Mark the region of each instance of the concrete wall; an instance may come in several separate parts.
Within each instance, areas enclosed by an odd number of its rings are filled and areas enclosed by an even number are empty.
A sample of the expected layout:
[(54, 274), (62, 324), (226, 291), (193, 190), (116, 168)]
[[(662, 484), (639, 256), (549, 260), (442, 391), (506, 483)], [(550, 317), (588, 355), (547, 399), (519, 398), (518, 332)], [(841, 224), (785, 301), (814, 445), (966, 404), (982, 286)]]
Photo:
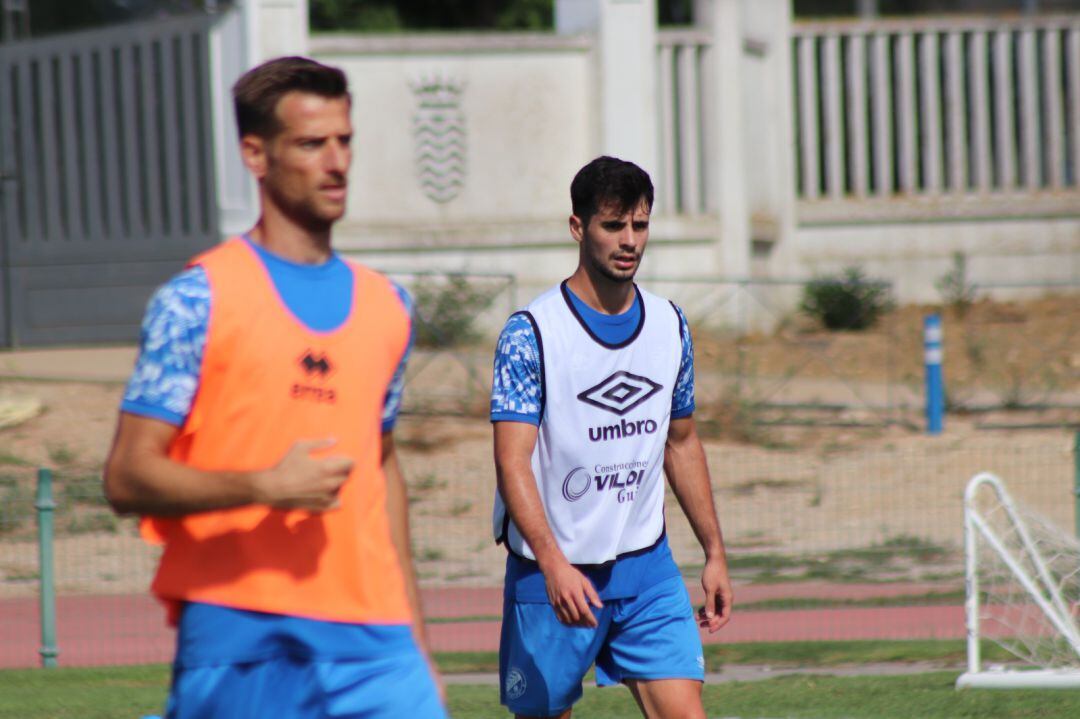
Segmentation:
[[(456, 36), (443, 39), (425, 38), (420, 48), (413, 38), (351, 39), (313, 39), (313, 56), (348, 72), (353, 97), (356, 150), (346, 222), (364, 227), (367, 231), (354, 237), (346, 230), (340, 240), (360, 245), (378, 241), (381, 227), (422, 233), (425, 227), (444, 229), (469, 225), (536, 224), (567, 214), (568, 179), (590, 157), (596, 145), (591, 134), (596, 118), (590, 98), (594, 91), (588, 46), (535, 36), (521, 38), (523, 49), (511, 49), (512, 40)], [(434, 196), (422, 185), (425, 160), (418, 156), (425, 126), (438, 133), (441, 120), (443, 132), (460, 137), (461, 156), (445, 158), (437, 169), (460, 176), (460, 183), (450, 195)], [(449, 124), (438, 116), (453, 116)]]
[(347, 216), (335, 231), (335, 243), (343, 252), (363, 254), (366, 262), (387, 269), (478, 271), (506, 271), (542, 280), (564, 270), (569, 239), (565, 222), (570, 213), (568, 185), (575, 171), (597, 153), (595, 85), (590, 43), (585, 39), (537, 35), (497, 36), (434, 36), (313, 38), (313, 56), (347, 71), (353, 93), (355, 149)]
[[(934, 303), (943, 300), (934, 283), (953, 268), (953, 252), (963, 252), (967, 259), (967, 273), (970, 280), (990, 287), (1003, 284), (1074, 284), (1073, 291), (1080, 289), (1080, 220), (1067, 218), (1048, 219), (1019, 217), (1014, 219), (966, 220), (927, 222), (910, 221), (901, 223), (803, 226), (797, 234), (801, 269), (804, 275), (831, 274), (851, 265), (861, 265), (871, 276), (892, 280), (900, 301)], [(1033, 286), (1027, 296), (1042, 294), (1046, 290)], [(1015, 294), (998, 289), (996, 293), (1003, 296)]]

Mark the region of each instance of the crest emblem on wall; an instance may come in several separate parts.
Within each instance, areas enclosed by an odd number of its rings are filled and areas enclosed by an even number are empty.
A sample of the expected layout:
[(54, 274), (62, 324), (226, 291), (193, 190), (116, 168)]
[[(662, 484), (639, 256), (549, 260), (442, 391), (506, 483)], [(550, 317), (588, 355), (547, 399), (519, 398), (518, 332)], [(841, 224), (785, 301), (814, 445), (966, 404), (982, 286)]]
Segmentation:
[(418, 102), (413, 119), (416, 170), (423, 193), (435, 202), (446, 203), (457, 196), (465, 183), (467, 169), (466, 164), (467, 141), (465, 115), (460, 106), (465, 83), (448, 78), (431, 77), (422, 79), (410, 85)]

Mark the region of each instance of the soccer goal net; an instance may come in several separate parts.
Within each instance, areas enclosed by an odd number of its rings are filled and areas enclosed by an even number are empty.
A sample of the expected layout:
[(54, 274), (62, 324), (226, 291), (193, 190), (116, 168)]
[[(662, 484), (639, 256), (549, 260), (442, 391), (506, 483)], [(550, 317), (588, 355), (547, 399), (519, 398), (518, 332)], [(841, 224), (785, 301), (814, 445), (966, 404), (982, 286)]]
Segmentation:
[[(968, 638), (968, 669), (957, 681), (957, 687), (1080, 687), (1080, 540), (1014, 501), (998, 477), (985, 473), (975, 476), (965, 488), (966, 607)], [(985, 664), (979, 652), (984, 640), (1004, 648), (1015, 659), (999, 665)]]

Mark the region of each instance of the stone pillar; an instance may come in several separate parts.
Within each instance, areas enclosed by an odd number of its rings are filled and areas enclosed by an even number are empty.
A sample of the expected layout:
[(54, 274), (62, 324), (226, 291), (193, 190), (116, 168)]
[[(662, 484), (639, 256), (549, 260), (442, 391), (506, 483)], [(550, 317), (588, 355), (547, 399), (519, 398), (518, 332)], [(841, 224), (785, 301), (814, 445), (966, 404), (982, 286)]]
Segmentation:
[(793, 276), (802, 274), (795, 265), (796, 255), (793, 245), (796, 217), (796, 180), (791, 41), (792, 8), (790, 0), (741, 0), (741, 25), (743, 32), (741, 76), (743, 80), (742, 99), (743, 147), (753, 149), (752, 161), (746, 161), (746, 201), (751, 237), (751, 274), (758, 276)]
[[(744, 278), (750, 275), (750, 218), (747, 204), (746, 183), (746, 153), (758, 150), (747, 146), (743, 126), (743, 84), (741, 75), (743, 47), (740, 0), (695, 0), (695, 18), (697, 25), (709, 31), (713, 40), (703, 71), (704, 98), (707, 104), (708, 123), (705, 161), (708, 168), (707, 176), (714, 179), (711, 189), (719, 218), (719, 235), (717, 274), (729, 278)], [(770, 0), (752, 0), (752, 2), (770, 2)]]
[(569, 35), (595, 32), (599, 25), (601, 0), (555, 0), (555, 32), (560, 35)]
[(308, 0), (237, 0), (235, 5), (215, 28), (210, 40), (211, 78), (213, 85), (213, 117), (215, 134), (219, 216), (222, 233), (225, 237), (248, 230), (258, 216), (257, 197), (254, 183), (241, 161), (231, 95), (232, 85), (244, 72), (267, 59), (284, 55), (305, 55), (308, 50)]
[(656, 36), (657, 13), (655, 0), (556, 0), (556, 30), (561, 34), (596, 33), (597, 93), (599, 123), (598, 151), (635, 162), (655, 176), (657, 161)]
[(308, 0), (242, 0), (248, 17), (248, 29), (251, 37), (252, 65), (257, 64), (263, 60), (286, 55), (306, 55), (308, 51), (309, 27), (309, 15)]
[(241, 75), (253, 65), (251, 44), (254, 39), (247, 6), (242, 2), (236, 7), (225, 11), (225, 17), (215, 25), (211, 33), (210, 44), (212, 99), (212, 112), (215, 141), (215, 166), (220, 230), (224, 238), (244, 232), (251, 227), (257, 216), (255, 185), (241, 160), (231, 93), (232, 86)]

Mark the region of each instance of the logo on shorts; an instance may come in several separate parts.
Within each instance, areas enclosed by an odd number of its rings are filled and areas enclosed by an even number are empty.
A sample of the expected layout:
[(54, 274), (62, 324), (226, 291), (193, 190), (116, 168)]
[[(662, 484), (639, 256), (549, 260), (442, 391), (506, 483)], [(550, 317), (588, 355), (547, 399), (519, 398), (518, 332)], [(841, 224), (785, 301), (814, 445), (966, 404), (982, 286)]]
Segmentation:
[(583, 402), (615, 414), (621, 417), (626, 414), (661, 390), (664, 387), (648, 378), (623, 371), (617, 371), (598, 384), (578, 394), (577, 398)]
[(527, 686), (526, 680), (524, 675), (517, 667), (512, 667), (508, 673), (505, 682), (505, 692), (507, 699), (514, 700), (518, 699), (525, 693)]
[(588, 491), (593, 478), (588, 471), (583, 467), (577, 467), (570, 472), (564, 480), (562, 487), (562, 494), (565, 500), (569, 502), (574, 502), (582, 498)]
[(704, 657), (699, 655), (696, 659), (697, 663), (700, 668), (704, 670), (705, 668), (705, 661)]

